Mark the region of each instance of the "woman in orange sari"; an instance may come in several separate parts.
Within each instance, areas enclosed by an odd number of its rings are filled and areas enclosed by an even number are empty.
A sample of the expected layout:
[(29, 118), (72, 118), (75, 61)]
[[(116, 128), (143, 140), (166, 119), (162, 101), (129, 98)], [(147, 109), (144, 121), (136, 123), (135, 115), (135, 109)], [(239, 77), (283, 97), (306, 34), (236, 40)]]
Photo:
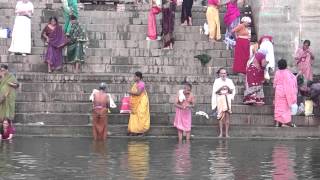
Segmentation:
[(130, 95), (130, 101), (131, 111), (128, 126), (128, 134), (131, 135), (144, 135), (145, 132), (149, 130), (150, 126), (150, 121), (149, 102), (147, 93), (145, 89), (145, 84), (142, 80), (142, 73), (138, 71), (137, 73), (136, 71), (134, 78), (135, 82), (132, 87), (130, 91), (128, 92)]

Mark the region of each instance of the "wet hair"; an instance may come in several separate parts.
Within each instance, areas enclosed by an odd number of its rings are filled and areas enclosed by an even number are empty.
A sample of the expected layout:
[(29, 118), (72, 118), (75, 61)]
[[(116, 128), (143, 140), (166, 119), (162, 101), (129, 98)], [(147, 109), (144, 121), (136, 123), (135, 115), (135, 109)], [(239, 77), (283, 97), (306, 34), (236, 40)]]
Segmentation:
[(310, 40), (304, 40), (303, 44), (308, 44), (309, 47), (311, 44)]
[(57, 17), (53, 16), (52, 15), (49, 19), (49, 23), (53, 20), (55, 20), (56, 23), (58, 23), (58, 21)]
[(99, 89), (100, 90), (105, 90), (106, 88), (106, 83), (102, 82), (101, 84), (100, 82)]
[(287, 68), (287, 63), (285, 59), (280, 59), (278, 62), (278, 68), (281, 70), (283, 70)]
[(70, 20), (77, 20), (77, 17), (74, 15), (70, 15)]
[(1, 68), (8, 70), (8, 65), (5, 64), (1, 64), (0, 67)]
[(184, 82), (184, 85), (189, 87), (191, 91), (192, 87), (191, 83), (187, 82)]
[(2, 122), (1, 121), (0, 133), (3, 134), (4, 133), (3, 122), (6, 121), (8, 122), (8, 126), (11, 127), (12, 125), (12, 121), (8, 118), (4, 118)]
[(227, 70), (223, 67), (222, 67), (218, 69), (217, 74), (219, 75), (221, 70)]
[(139, 77), (141, 80), (143, 78), (142, 73), (140, 71), (136, 71), (138, 72), (135, 72), (135, 76)]

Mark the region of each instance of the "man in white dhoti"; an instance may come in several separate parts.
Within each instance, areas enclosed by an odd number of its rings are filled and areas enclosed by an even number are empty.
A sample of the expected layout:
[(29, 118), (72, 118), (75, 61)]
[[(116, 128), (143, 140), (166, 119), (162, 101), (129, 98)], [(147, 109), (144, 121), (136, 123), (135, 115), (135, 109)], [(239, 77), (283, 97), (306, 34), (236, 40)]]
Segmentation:
[(217, 118), (219, 121), (219, 126), (220, 132), (219, 137), (223, 137), (223, 122), (225, 125), (225, 136), (229, 138), (229, 128), (230, 114), (232, 113), (231, 108), (231, 100), (233, 100), (236, 92), (235, 86), (232, 80), (228, 78), (227, 77), (227, 73), (226, 69), (222, 68), (220, 68), (217, 73), (220, 76), (215, 81), (213, 85), (212, 96), (212, 110), (216, 109), (217, 113)]
[(32, 3), (28, 0), (20, 0), (22, 1), (18, 1), (16, 5), (15, 12), (16, 15), (12, 33), (12, 39), (10, 47), (8, 50), (13, 56), (16, 53), (20, 53), (24, 56), (31, 53), (31, 17), (34, 11), (34, 8)]

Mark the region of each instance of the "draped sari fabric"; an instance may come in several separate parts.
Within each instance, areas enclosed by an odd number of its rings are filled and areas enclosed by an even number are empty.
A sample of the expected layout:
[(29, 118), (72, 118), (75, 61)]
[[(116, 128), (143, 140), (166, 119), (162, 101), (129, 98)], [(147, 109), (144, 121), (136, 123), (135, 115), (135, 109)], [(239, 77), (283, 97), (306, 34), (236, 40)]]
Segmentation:
[(156, 40), (157, 38), (157, 34), (156, 19), (156, 15), (160, 13), (161, 11), (161, 10), (158, 6), (154, 6), (150, 9), (148, 17), (148, 38), (151, 40)]
[(77, 21), (76, 23), (72, 24), (69, 35), (70, 41), (67, 47), (67, 62), (70, 63), (78, 63), (76, 62), (84, 63), (85, 59), (84, 60), (85, 54), (84, 45), (87, 40), (86, 34), (84, 30)]
[(209, 30), (209, 38), (215, 40), (219, 40), (221, 39), (220, 24), (219, 15), (219, 11), (217, 7), (215, 6), (208, 6), (207, 9), (206, 14)]
[(62, 53), (62, 49), (64, 45), (65, 45), (67, 41), (66, 37), (65, 37), (61, 26), (59, 25), (55, 25), (57, 26), (53, 29), (50, 29), (47, 25), (44, 29), (42, 34), (46, 34), (49, 38), (49, 40), (47, 50), (45, 56), (45, 62), (49, 64), (52, 70), (59, 69), (62, 67), (63, 58)]
[(295, 56), (297, 60), (296, 62), (299, 72), (300, 70), (306, 80), (308, 81), (312, 81), (313, 80), (313, 76), (312, 67), (313, 61), (309, 52), (310, 51), (309, 49), (305, 51), (301, 48), (300, 47), (297, 51)]
[(132, 86), (131, 91), (133, 92), (137, 92), (139, 88), (143, 92), (138, 96), (131, 96), (130, 101), (131, 112), (130, 115), (128, 126), (128, 132), (131, 133), (143, 133), (149, 130), (150, 126), (150, 118), (149, 105), (149, 101), (147, 93), (145, 89), (145, 86), (143, 81), (139, 81)]
[(8, 74), (1, 78), (0, 83), (0, 121), (1, 121), (5, 118), (12, 119), (10, 120), (14, 119), (15, 111), (15, 110), (16, 90), (8, 84), (11, 83), (16, 84), (17, 82), (16, 78), (12, 74)]
[(227, 45), (227, 47), (233, 48), (235, 45), (236, 36), (234, 32), (232, 32), (232, 28), (233, 29), (238, 25), (240, 24), (240, 12), (237, 6), (237, 1), (233, 2), (231, 2), (231, 1), (227, 3), (227, 9), (224, 18), (224, 22), (226, 26), (225, 42)]
[(246, 73), (246, 89), (244, 93), (244, 100), (243, 100), (245, 104), (252, 104), (263, 105), (264, 103), (264, 94), (263, 90), (264, 76), (264, 68), (262, 65), (262, 60), (265, 59), (265, 55), (259, 52), (257, 52), (254, 57), (254, 59), (252, 63), (248, 64), (248, 67)]
[(275, 90), (274, 109), (274, 116), (275, 120), (281, 123), (285, 124), (291, 122), (291, 105), (297, 103), (297, 82), (296, 77), (287, 69), (283, 69), (285, 70), (277, 70), (275, 74), (273, 86)]
[(62, 0), (64, 13), (65, 24), (64, 25), (64, 32), (67, 34), (69, 34), (70, 30), (71, 30), (70, 15), (71, 14), (77, 17), (77, 18), (79, 17), (78, 8), (78, 1), (76, 0)]

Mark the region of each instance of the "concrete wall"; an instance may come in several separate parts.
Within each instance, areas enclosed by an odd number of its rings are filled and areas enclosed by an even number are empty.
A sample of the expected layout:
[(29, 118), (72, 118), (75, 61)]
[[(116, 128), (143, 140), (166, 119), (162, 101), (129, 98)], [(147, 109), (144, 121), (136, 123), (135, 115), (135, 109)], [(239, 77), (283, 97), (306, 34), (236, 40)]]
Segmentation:
[[(319, 33), (320, 23), (320, 14), (319, 10), (320, 6), (317, 0), (248, 0), (247, 2), (252, 6), (253, 14), (257, 33), (259, 37), (265, 34), (269, 34), (274, 37), (276, 58), (278, 59), (282, 58), (286, 58), (293, 70), (295, 65), (293, 59), (294, 53), (303, 40), (307, 39), (311, 40), (311, 45), (317, 60), (320, 55), (319, 51), (316, 51), (316, 47), (320, 46)], [(315, 60), (314, 70), (316, 74), (320, 74), (320, 62)]]

